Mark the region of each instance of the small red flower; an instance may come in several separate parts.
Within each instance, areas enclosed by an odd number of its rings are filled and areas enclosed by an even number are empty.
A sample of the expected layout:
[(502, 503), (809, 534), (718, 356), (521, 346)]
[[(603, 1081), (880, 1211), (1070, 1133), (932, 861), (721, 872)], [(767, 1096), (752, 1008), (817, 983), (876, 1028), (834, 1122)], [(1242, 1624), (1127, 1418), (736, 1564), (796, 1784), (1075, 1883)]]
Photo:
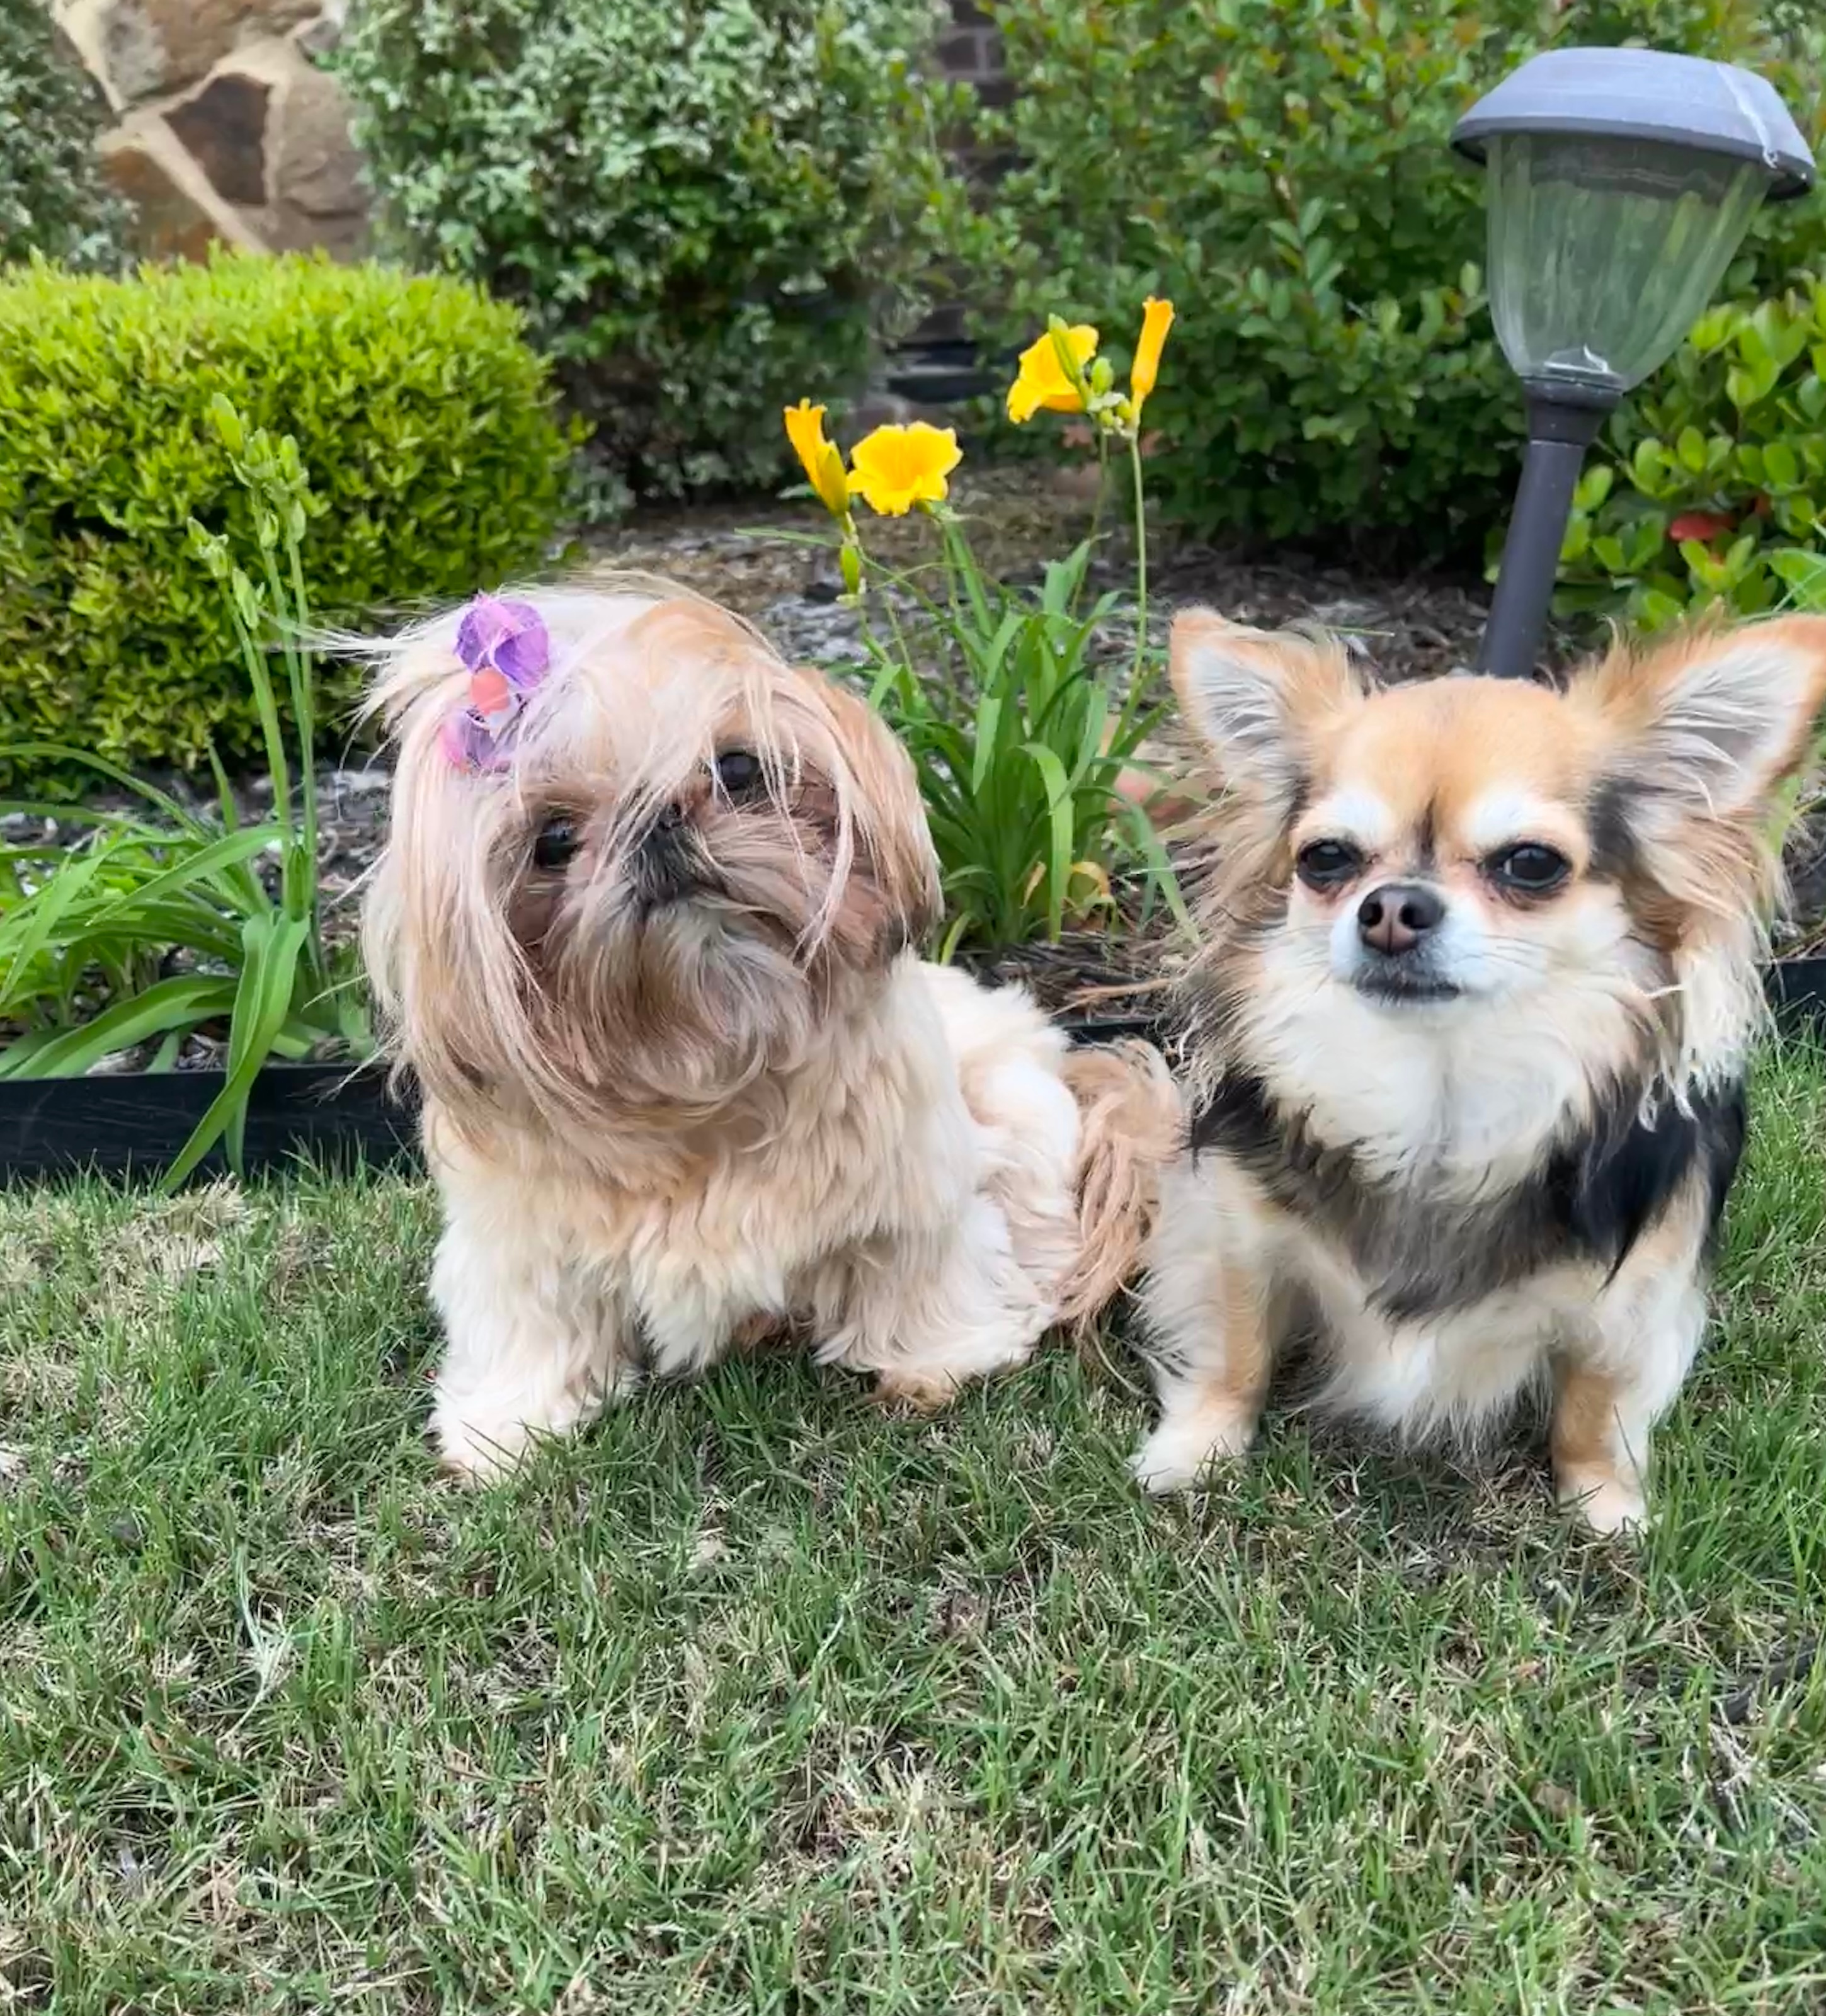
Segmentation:
[(1705, 543), (1732, 530), (1735, 520), (1721, 513), (1688, 512), (1674, 519), (1669, 527), (1669, 537), (1677, 543), (1691, 539)]
[(1767, 493), (1759, 493), (1752, 506), (1752, 515), (1765, 520), (1770, 517), (1772, 509), (1772, 501)]

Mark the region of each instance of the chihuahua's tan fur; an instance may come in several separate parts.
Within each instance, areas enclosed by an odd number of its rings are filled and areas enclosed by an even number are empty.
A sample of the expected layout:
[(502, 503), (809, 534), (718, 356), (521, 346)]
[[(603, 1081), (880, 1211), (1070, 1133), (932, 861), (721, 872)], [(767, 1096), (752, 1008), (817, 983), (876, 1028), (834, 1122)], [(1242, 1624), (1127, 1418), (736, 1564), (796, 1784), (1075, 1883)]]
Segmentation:
[(1188, 997), (1194, 1024), (1191, 1143), (1165, 1179), (1146, 1298), (1162, 1412), (1136, 1467), (1151, 1489), (1180, 1489), (1252, 1442), (1277, 1352), (1295, 1328), (1316, 1329), (1326, 1403), (1406, 1435), (1478, 1432), (1532, 1388), (1549, 1392), (1558, 1492), (1604, 1531), (1641, 1520), (1650, 1429), (1680, 1388), (1704, 1327), (1706, 1261), (1743, 1140), (1743, 1075), (1761, 1007), (1756, 967), (1776, 872), (1763, 839), (1777, 789), (1801, 761), (1826, 685), (1826, 620), (1793, 617), (1612, 653), (1554, 688), (1468, 675), (1377, 690), (1327, 636), (1264, 634), (1193, 612), (1175, 625), (1172, 671), (1182, 713), (1208, 761), (1209, 866)]

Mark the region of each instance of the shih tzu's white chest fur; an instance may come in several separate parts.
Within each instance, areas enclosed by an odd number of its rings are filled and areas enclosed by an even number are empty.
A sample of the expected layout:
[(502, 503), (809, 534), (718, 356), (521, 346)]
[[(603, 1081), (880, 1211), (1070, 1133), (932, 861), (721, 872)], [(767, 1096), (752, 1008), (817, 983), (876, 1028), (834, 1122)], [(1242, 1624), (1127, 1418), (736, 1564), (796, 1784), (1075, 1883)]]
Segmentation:
[(985, 992), (963, 976), (906, 960), (868, 1021), (812, 1057), (768, 1099), (705, 1125), (689, 1156), (671, 1150), (644, 1165), (639, 1137), (605, 1137), (597, 1154), (509, 1129), (479, 1149), (430, 1120), (427, 1134), (448, 1215), (431, 1291), (455, 1345), (439, 1387), (437, 1427), (448, 1457), (484, 1471), (517, 1450), (526, 1422), (560, 1433), (644, 1374), (670, 1377), (701, 1370), (748, 1330), (787, 1322), (810, 1333), (819, 1358), (878, 1373), (888, 1389), (920, 1401), (944, 1399), (963, 1378), (1025, 1355), (1054, 1314), (1053, 1287), (1076, 1251), (1073, 1172), (1079, 1108), (1059, 1070), (1062, 1042), (1022, 996)]
[(584, 1161), (574, 1142), (555, 1142), (538, 1132), (505, 1131), (482, 1156), (456, 1143), (439, 1143), (437, 1161), (446, 1197), (466, 1226), (499, 1248), (517, 1247), (525, 1274), (564, 1278), (571, 1293), (592, 1305), (592, 1320), (621, 1334), (621, 1359), (661, 1377), (688, 1374), (712, 1362), (744, 1324), (805, 1311), (820, 1268), (885, 1232), (911, 1236), (952, 1223), (967, 1202), (975, 1170), (974, 1130), (935, 1014), (916, 1003), (892, 1042), (816, 1056), (779, 1099), (701, 1122), (688, 1150), (669, 1142), (659, 1154), (635, 1132), (605, 1133), (598, 1154)]

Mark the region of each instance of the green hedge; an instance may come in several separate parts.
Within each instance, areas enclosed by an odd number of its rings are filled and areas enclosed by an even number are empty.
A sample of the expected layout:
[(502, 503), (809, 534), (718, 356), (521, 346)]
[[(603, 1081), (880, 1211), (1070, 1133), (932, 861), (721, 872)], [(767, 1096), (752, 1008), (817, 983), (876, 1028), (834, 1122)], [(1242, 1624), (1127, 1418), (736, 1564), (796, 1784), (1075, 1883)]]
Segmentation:
[(904, 319), (943, 247), (944, 218), (956, 189), (936, 132), (959, 99), (921, 70), (938, 17), (930, 0), (356, 0), (334, 61), (357, 106), (356, 129), (391, 241), (417, 265), (467, 275), (524, 308), (531, 337), (554, 358), (566, 395), (593, 423), (592, 452), (637, 492), (664, 494), (776, 478), (786, 465), (779, 410), (803, 396), (826, 401), (860, 385), (878, 329)]
[(94, 148), (108, 121), (106, 103), (65, 37), (54, 25), (44, 0), (0, 0), (0, 265), (24, 260), (34, 252), (78, 268), (118, 268), (131, 211), (105, 185)]
[[(1138, 300), (1149, 292), (1172, 297), (1180, 316), (1148, 421), (1165, 438), (1154, 478), (1166, 507), (1192, 524), (1280, 538), (1399, 527), (1406, 551), (1421, 543), (1472, 553), (1511, 496), (1522, 401), (1493, 338), (1482, 286), (1486, 225), (1482, 178), (1450, 153), (1448, 132), (1461, 111), (1510, 67), (1546, 44), (1637, 41), (1747, 62), (1770, 73), (1818, 138), (1824, 33), (1806, 7), (1766, 11), (1758, 0), (992, 0), (1017, 92), (1008, 113), (988, 117), (985, 135), (1014, 157), (985, 218), (983, 330), (1001, 344), (1027, 340), (1049, 310), (1099, 325), (1119, 366)], [(1768, 290), (1826, 248), (1826, 203), (1819, 195), (1765, 217), (1732, 284)]]
[[(311, 604), (319, 619), (349, 623), (489, 586), (539, 563), (557, 517), (569, 458), (540, 363), (523, 345), (515, 313), (459, 283), (309, 259), (245, 256), (113, 280), (74, 278), (41, 265), (0, 278), (0, 740), (62, 740), (130, 763), (197, 764), (211, 741), (226, 756), (254, 750), (256, 722), (221, 595), (187, 543), (187, 521), (250, 537), (244, 500), (206, 412), (223, 393), (250, 423), (295, 436), (316, 503), (305, 546)], [(332, 707), (326, 733), (347, 732)]]

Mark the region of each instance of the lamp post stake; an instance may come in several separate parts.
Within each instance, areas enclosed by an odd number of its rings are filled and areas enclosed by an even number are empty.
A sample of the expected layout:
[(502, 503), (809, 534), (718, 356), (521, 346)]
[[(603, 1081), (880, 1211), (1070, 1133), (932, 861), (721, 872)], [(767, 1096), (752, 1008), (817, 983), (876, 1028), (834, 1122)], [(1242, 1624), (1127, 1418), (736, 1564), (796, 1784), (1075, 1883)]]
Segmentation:
[(1527, 401), (1528, 441), (1523, 468), (1503, 551), (1495, 593), (1480, 650), (1478, 670), (1500, 677), (1532, 678), (1547, 618), (1562, 543), (1585, 452), (1617, 400), (1594, 388), (1529, 387)]

